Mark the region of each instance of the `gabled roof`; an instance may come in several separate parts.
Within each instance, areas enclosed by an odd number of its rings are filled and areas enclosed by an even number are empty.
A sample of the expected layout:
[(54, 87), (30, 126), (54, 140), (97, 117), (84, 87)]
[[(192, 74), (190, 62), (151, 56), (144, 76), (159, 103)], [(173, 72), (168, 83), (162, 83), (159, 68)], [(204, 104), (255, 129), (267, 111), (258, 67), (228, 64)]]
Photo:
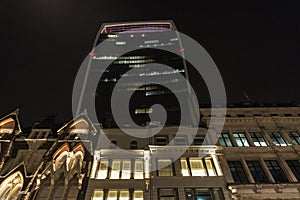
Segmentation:
[(84, 133), (80, 131), (84, 131), (87, 130), (89, 134), (90, 133), (94, 134), (98, 132), (98, 131), (90, 119), (87, 114), (87, 110), (83, 111), (83, 112), (60, 128), (57, 132), (60, 136), (63, 133)]
[[(19, 119), (19, 108), (16, 109), (16, 110), (1, 118), (0, 121), (0, 132), (1, 132), (5, 133), (7, 130), (7, 133), (10, 133), (10, 129), (12, 129), (11, 133), (13, 133), (17, 135), (21, 133), (22, 131)], [(1, 130), (2, 128), (2, 132)]]

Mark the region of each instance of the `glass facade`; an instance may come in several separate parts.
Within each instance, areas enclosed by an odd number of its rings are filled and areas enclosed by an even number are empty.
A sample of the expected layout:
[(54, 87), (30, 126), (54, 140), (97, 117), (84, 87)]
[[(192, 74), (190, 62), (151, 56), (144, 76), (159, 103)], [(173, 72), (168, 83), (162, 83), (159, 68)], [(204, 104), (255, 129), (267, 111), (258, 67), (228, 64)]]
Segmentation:
[[(175, 94), (182, 94), (187, 97), (188, 91), (186, 83), (181, 82), (178, 78), (174, 78), (176, 74), (186, 76), (186, 63), (184, 59), (178, 55), (165, 50), (156, 49), (156, 47), (162, 47), (171, 51), (183, 51), (179, 36), (172, 30), (175, 30), (174, 24), (170, 22), (163, 22), (161, 23), (152, 23), (138, 24), (134, 23), (124, 24), (108, 24), (102, 27), (100, 35), (96, 39), (98, 45), (104, 41), (108, 43), (115, 52), (109, 52), (109, 54), (95, 52), (97, 53), (92, 56), (92, 67), (97, 70), (97, 66), (106, 66), (110, 63), (108, 68), (103, 70), (103, 74), (98, 85), (96, 97), (96, 107), (98, 119), (102, 123), (104, 127), (115, 127), (117, 126), (113, 118), (111, 107), (111, 94), (120, 78), (124, 80), (119, 86), (118, 91), (121, 95), (134, 91), (130, 100), (129, 111), (132, 118), (135, 123), (143, 126), (148, 124), (150, 120), (149, 116), (153, 111), (151, 106), (155, 104), (160, 104), (166, 109), (167, 115), (166, 125), (178, 125), (180, 122), (180, 116), (181, 112), (179, 104)], [(150, 71), (145, 66), (148, 64), (162, 64), (173, 68), (169, 70)], [(158, 77), (162, 80), (161, 84), (141, 84), (144, 80), (148, 80), (152, 77)], [(121, 49), (127, 48), (133, 45), (137, 49), (124, 55), (120, 55)], [(173, 85), (176, 90), (171, 92), (167, 85)], [(190, 124), (190, 120), (182, 119), (186, 124)], [(137, 70), (133, 73), (128, 73), (132, 69)], [(128, 124), (122, 124), (119, 126), (128, 126)], [(136, 88), (137, 84), (142, 86)]]

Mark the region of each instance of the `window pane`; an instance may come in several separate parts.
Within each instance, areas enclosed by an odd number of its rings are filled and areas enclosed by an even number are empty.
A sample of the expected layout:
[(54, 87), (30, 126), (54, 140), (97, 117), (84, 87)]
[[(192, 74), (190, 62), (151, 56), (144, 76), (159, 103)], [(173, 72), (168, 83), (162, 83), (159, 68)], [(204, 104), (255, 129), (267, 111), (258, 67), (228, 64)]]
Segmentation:
[(206, 171), (204, 167), (203, 162), (200, 158), (191, 158), (189, 159), (190, 163), (190, 164), (192, 176), (207, 176)]
[(180, 163), (181, 161), (181, 170), (182, 176), (190, 176), (190, 175), (187, 162), (186, 158), (181, 158)]
[(143, 200), (144, 199), (143, 196), (143, 191), (139, 190), (135, 190), (133, 196), (133, 200)]
[(95, 190), (93, 195), (92, 200), (103, 200), (103, 193), (104, 195), (103, 190)]
[(108, 164), (108, 160), (101, 160), (100, 163), (99, 167), (98, 170), (99, 168), (97, 175), (97, 179), (106, 179), (107, 177)]
[(143, 173), (143, 164), (144, 166), (143, 160), (135, 160), (135, 167), (134, 178), (137, 179), (142, 179), (144, 178)]
[(91, 171), (91, 176), (89, 177), (94, 178), (95, 178), (95, 177), (97, 170), (99, 162), (98, 160), (94, 160), (93, 163)]
[(158, 199), (163, 200), (175, 200), (177, 199), (175, 190), (173, 189), (160, 189), (159, 192), (159, 196), (160, 198)]
[(281, 168), (276, 160), (268, 160), (270, 161), (265, 161), (266, 164), (276, 183), (284, 183), (288, 182), (288, 180)]
[(206, 166), (208, 173), (209, 176), (216, 176), (217, 175), (213, 164), (211, 159), (205, 159)]
[(222, 133), (220, 134), (219, 132), (218, 136), (219, 140), (219, 144), (222, 146), (232, 146), (232, 142), (231, 141), (228, 133)]
[(273, 132), (269, 133), (269, 134), (274, 144), (280, 146), (287, 146), (287, 144), (283, 138), (282, 137), (280, 133), (276, 132)]
[(233, 178), (236, 183), (243, 184), (248, 183), (248, 180), (246, 175), (245, 174), (240, 161), (228, 161), (228, 165), (232, 174)]
[(265, 173), (260, 164), (259, 161), (247, 161), (247, 164), (250, 171), (256, 183), (269, 183), (268, 179), (265, 174)]
[(294, 144), (300, 145), (300, 138), (299, 133), (295, 131), (290, 131), (292, 132), (288, 132), (288, 134)]
[(295, 175), (299, 182), (300, 180), (300, 162), (297, 160), (288, 160), (286, 161), (288, 165), (292, 171), (294, 175)]
[(172, 164), (171, 160), (167, 159), (162, 160), (161, 158), (159, 161), (158, 159), (158, 176), (173, 176)]
[(260, 132), (251, 132), (250, 135), (253, 141), (255, 146), (267, 146), (267, 144), (265, 140)]
[(118, 192), (117, 190), (109, 190), (108, 193), (107, 200), (117, 200), (117, 196)]
[(129, 200), (129, 191), (127, 190), (121, 190), (120, 192), (120, 196), (119, 200)]
[(196, 193), (196, 199), (199, 200), (212, 200), (211, 194), (209, 190), (210, 189), (197, 189), (195, 193)]
[(120, 169), (121, 161), (119, 160), (114, 160), (112, 163), (111, 175), (110, 178), (113, 179), (119, 179)]
[(244, 133), (233, 133), (233, 135), (236, 140), (238, 146), (249, 146), (248, 140), (247, 139)]
[(131, 173), (131, 161), (129, 160), (124, 160), (122, 164), (122, 172), (121, 179), (130, 179)]

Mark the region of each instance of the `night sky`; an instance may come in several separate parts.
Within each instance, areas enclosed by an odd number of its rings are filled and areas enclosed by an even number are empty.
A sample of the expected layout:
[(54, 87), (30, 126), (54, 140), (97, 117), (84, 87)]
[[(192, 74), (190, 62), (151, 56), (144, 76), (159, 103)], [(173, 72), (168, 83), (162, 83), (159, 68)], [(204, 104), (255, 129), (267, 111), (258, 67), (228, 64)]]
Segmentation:
[[(67, 121), (72, 118), (71, 105), (72, 88), (76, 73), (82, 62), (91, 49), (93, 41), (102, 22), (150, 20), (170, 19), (174, 20), (179, 31), (190, 36), (200, 43), (209, 53), (217, 65), (224, 80), (229, 102), (238, 102), (244, 98), (243, 90), (254, 100), (258, 102), (291, 102), (300, 103), (299, 81), (300, 63), (300, 1), (251, 1), (251, 4), (233, 3), (213, 4), (201, 2), (199, 6), (190, 1), (170, 1), (166, 0), (154, 1), (124, 1), (54, 0), (28, 0), (24, 1), (1, 1), (0, 8), (1, 35), (0, 39), (1, 59), (1, 70), (0, 87), (1, 91), (0, 110), (0, 116), (3, 116), (21, 105), (20, 119), (24, 126), (29, 126), (35, 121), (41, 120), (48, 114), (57, 114), (57, 121)], [(206, 100), (204, 97), (200, 102), (204, 104)]]

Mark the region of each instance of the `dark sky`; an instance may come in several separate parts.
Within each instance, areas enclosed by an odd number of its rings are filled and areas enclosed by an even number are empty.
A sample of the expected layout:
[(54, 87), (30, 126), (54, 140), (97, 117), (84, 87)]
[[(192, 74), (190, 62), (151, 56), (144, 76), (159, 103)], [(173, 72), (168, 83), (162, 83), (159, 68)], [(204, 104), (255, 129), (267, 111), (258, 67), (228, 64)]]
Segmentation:
[(219, 4), (201, 3), (206, 1), (201, 1), (199, 6), (190, 1), (173, 1), (165, 0), (155, 1), (129, 0), (112, 1), (66, 0), (37, 0), (13, 1), (1, 1), (0, 8), (1, 35), (0, 39), (1, 59), (1, 70), (0, 87), (1, 91), (0, 110), (1, 117), (22, 104), (21, 120), (25, 126), (42, 119), (46, 114), (56, 113), (59, 121), (68, 121), (71, 117), (71, 98), (73, 83), (78, 69), (81, 63), (90, 50), (97, 31), (101, 23), (115, 21), (148, 20), (170, 19), (174, 20), (179, 30), (195, 39), (207, 50), (217, 65), (224, 79), (229, 102), (237, 102), (244, 98), (242, 92), (246, 91), (249, 96), (259, 102), (286, 102), (293, 101), (300, 104), (299, 80), (300, 64), (300, 1), (253, 1), (249, 4), (225, 3)]

